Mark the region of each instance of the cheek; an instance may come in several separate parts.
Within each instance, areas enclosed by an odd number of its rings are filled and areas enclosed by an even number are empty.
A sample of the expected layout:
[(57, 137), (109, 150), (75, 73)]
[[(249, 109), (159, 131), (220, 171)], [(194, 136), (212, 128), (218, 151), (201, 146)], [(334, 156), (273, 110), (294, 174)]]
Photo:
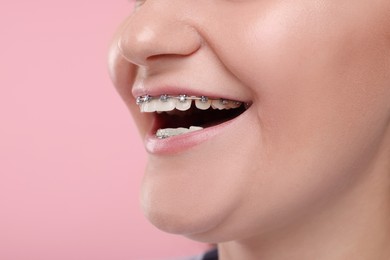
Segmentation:
[[(231, 25), (233, 30), (242, 35), (235, 41), (221, 41), (218, 46), (219, 54), (227, 68), (239, 78), (255, 95), (255, 104), (259, 118), (264, 152), (255, 162), (258, 167), (257, 172), (248, 191), (247, 203), (230, 218), (238, 220), (245, 218), (249, 221), (240, 224), (240, 230), (262, 224), (268, 221), (272, 222), (279, 218), (296, 216), (325, 198), (330, 200), (361, 177), (375, 155), (376, 150), (379, 146), (388, 122), (390, 93), (388, 86), (390, 82), (386, 70), (390, 71), (387, 47), (382, 38), (372, 30), (375, 26), (375, 22), (360, 21), (358, 17), (340, 18), (329, 18), (333, 11), (315, 13), (311, 16), (304, 17), (300, 11), (287, 5), (285, 10), (270, 14), (258, 20), (245, 21), (241, 24), (253, 24), (250, 28), (242, 29), (239, 24)], [(260, 223), (258, 219), (266, 221)], [(251, 226), (250, 219), (254, 220)]]
[[(339, 14), (336, 7), (313, 6), (319, 1), (313, 1), (313, 5), (306, 4), (305, 8), (286, 3), (260, 19), (241, 22), (252, 26), (243, 30), (240, 24), (231, 27), (241, 35), (237, 41), (226, 43), (228, 47), (219, 46), (223, 50), (220, 54), (228, 68), (246, 85), (254, 92), (259, 117), (262, 124), (262, 134), (268, 143), (269, 154), (287, 155), (294, 151), (315, 151), (324, 149), (324, 153), (355, 145), (357, 149), (377, 136), (383, 129), (388, 116), (389, 106), (389, 91), (387, 86), (390, 82), (386, 71), (390, 69), (388, 47), (380, 33), (374, 30), (378, 27), (374, 15), (363, 22), (358, 13), (345, 18), (346, 14)], [(241, 50), (234, 53), (230, 50)], [(313, 11), (307, 13), (308, 8)]]

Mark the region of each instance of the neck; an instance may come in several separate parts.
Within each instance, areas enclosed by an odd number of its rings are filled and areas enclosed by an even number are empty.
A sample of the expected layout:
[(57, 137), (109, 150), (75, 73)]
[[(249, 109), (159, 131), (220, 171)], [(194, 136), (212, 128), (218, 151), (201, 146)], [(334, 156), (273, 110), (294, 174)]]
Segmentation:
[(390, 258), (390, 167), (388, 158), (389, 154), (387, 150), (380, 159), (381, 165), (377, 164), (370, 169), (369, 173), (335, 201), (333, 201), (321, 210), (300, 220), (300, 222), (269, 235), (242, 240), (222, 243), (218, 245), (220, 258), (222, 260), (244, 259), (249, 260), (283, 260), (287, 259), (294, 260), (343, 260), (347, 259), (366, 260), (386, 260)]

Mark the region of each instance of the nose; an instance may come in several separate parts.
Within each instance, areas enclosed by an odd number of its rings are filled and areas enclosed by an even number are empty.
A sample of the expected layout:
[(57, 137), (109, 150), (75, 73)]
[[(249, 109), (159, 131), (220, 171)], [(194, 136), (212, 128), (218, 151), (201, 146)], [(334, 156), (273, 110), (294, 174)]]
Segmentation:
[(123, 56), (130, 62), (139, 66), (146, 66), (150, 60), (157, 57), (177, 55), (182, 56), (187, 56), (197, 51), (201, 45), (201, 37), (197, 31), (184, 16), (189, 13), (180, 9), (183, 5), (183, 0), (176, 1), (156, 0), (154, 1), (147, 1), (136, 11), (129, 17), (120, 37), (118, 44)]

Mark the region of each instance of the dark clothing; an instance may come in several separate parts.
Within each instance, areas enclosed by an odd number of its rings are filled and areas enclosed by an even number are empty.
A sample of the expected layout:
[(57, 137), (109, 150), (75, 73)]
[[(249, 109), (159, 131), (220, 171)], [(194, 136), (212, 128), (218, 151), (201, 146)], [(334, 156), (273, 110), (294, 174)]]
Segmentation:
[(213, 249), (205, 253), (202, 259), (203, 260), (218, 260), (218, 251), (217, 249)]

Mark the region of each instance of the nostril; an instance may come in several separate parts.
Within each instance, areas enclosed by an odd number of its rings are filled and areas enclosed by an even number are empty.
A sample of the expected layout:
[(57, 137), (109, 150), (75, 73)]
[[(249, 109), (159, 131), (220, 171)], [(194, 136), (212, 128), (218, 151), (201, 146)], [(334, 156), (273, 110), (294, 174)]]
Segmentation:
[[(189, 55), (170, 54), (168, 53), (165, 54), (161, 54), (153, 55), (147, 58), (146, 61), (152, 62), (153, 61), (168, 57), (171, 58), (181, 58)], [(193, 53), (189, 54), (190, 55)]]

